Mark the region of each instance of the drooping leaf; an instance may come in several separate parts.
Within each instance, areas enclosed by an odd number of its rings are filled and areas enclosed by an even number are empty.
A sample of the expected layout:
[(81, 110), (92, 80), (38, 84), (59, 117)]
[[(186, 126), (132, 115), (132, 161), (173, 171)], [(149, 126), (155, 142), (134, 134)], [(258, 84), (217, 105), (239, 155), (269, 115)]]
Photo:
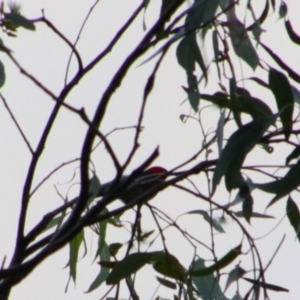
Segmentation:
[(74, 280), (72, 281), (76, 282), (76, 276), (78, 256), (79, 250), (81, 245), (84, 241), (84, 233), (82, 230), (78, 235), (71, 240), (69, 244), (69, 254), (70, 256), (68, 264), (70, 268), (70, 277)]
[(204, 220), (208, 222), (214, 229), (221, 233), (225, 233), (225, 231), (218, 220), (211, 218), (211, 217), (207, 211), (203, 210), (194, 210), (187, 213), (190, 214), (199, 214), (203, 216)]
[(298, 160), (296, 164), (292, 166), (285, 176), (279, 180), (261, 184), (255, 184), (255, 187), (269, 193), (277, 194), (276, 195), (268, 205), (268, 207), (275, 203), (276, 202), (283, 197), (287, 195), (295, 189), (300, 185), (300, 160)]
[(183, 87), (184, 91), (186, 92), (191, 106), (194, 110), (196, 112), (198, 111), (199, 103), (200, 99), (198, 91), (198, 85), (196, 77), (194, 74), (187, 74), (187, 78), (189, 87), (187, 88)]
[(136, 253), (130, 254), (123, 259), (124, 260), (119, 261), (108, 276), (106, 282), (108, 284), (116, 284), (121, 280), (127, 277), (136, 272), (147, 263), (149, 263), (158, 252), (151, 252), (147, 253)]
[(122, 247), (124, 245), (121, 243), (113, 243), (108, 246), (109, 251), (112, 256), (115, 256)]
[(177, 287), (176, 283), (173, 282), (164, 278), (161, 278), (157, 276), (156, 278), (160, 284), (168, 288), (172, 289), (176, 289)]
[[(102, 253), (103, 247), (107, 247), (106, 242), (106, 235), (107, 225), (109, 221), (109, 219), (102, 220), (99, 224), (100, 231), (98, 237), (98, 248), (96, 252), (96, 254), (94, 260), (96, 260), (101, 253)], [(108, 209), (106, 208), (104, 208), (101, 212), (100, 214), (104, 214), (108, 213)]]
[(253, 198), (252, 198), (250, 190), (247, 184), (244, 184), (241, 188), (240, 186), (240, 191), (239, 193), (241, 198), (244, 198), (242, 207), (243, 215), (247, 222), (250, 223), (250, 218), (252, 217), (253, 207)]
[(241, 178), (240, 169), (244, 160), (246, 156), (252, 149), (260, 140), (267, 129), (276, 119), (277, 115), (266, 118), (253, 120), (253, 121), (243, 126), (233, 133), (229, 139), (224, 149), (221, 154), (220, 158), (217, 163), (213, 176), (213, 192), (219, 183), (222, 177), (225, 175), (225, 179), (229, 182), (226, 183), (228, 189), (237, 187), (242, 183), (240, 182)]
[[(238, 192), (233, 200), (229, 203), (224, 206), (226, 208), (228, 208), (243, 202), (244, 200), (243, 196), (242, 198), (239, 190)], [(245, 181), (244, 179), (244, 184), (247, 184), (250, 191), (251, 193), (255, 188), (253, 182), (249, 177), (246, 177)], [(240, 215), (243, 216), (243, 215), (244, 214)]]
[(6, 77), (5, 70), (3, 63), (0, 61), (0, 88), (4, 85)]
[[(194, 2), (197, 3), (201, 2), (205, 5), (204, 10), (202, 21), (202, 25), (210, 21), (213, 21), (213, 19), (215, 15), (219, 4), (219, 0), (212, 0), (208, 1), (202, 0), (198, 0)], [(208, 29), (210, 25), (211, 24), (209, 24), (202, 28), (202, 34), (203, 38), (204, 38)], [(198, 7), (197, 10), (201, 10), (202, 8), (203, 7)], [(196, 19), (195, 21), (197, 21)]]
[(5, 13), (4, 15), (6, 20), (13, 22), (13, 24), (17, 25), (29, 30), (35, 30), (35, 26), (33, 22), (29, 20), (20, 14), (14, 13)]
[(178, 63), (186, 70), (187, 74), (187, 75), (191, 75), (194, 73), (195, 69), (195, 64), (197, 63), (200, 67), (202, 71), (206, 81), (207, 81), (207, 72), (205, 64), (199, 47), (196, 40), (196, 33), (192, 33), (184, 37), (180, 42), (177, 48), (177, 53), (176, 51)]
[[(219, 284), (217, 278), (212, 274), (209, 275), (205, 276), (198, 277), (200, 276), (192, 276), (192, 281), (196, 287), (197, 291), (203, 300), (221, 299), (228, 300), (222, 292)], [(198, 258), (193, 264), (193, 270), (198, 270), (205, 269), (205, 266), (204, 261), (202, 258)]]
[(219, 54), (220, 54), (218, 38), (218, 34), (216, 30), (213, 30), (212, 35), (212, 41), (214, 53), (214, 58), (217, 68), (218, 76), (219, 81), (221, 77), (221, 75), (219, 63)]
[(240, 113), (237, 96), (237, 86), (235, 78), (230, 78), (229, 82), (230, 84), (230, 93), (231, 107), (235, 121), (239, 128), (242, 126), (241, 118)]
[(220, 114), (220, 118), (219, 118), (216, 131), (217, 143), (219, 155), (220, 156), (223, 149), (223, 138), (224, 138), (223, 134), (225, 119), (225, 112), (223, 109)]
[(254, 71), (259, 63), (259, 58), (254, 47), (253, 46), (249, 37), (246, 29), (243, 23), (239, 21), (235, 15), (236, 14), (227, 14), (231, 17), (228, 20), (228, 24), (229, 32), (233, 48), (237, 56), (244, 60)]
[(283, 1), (282, 0), (279, 8), (279, 19), (284, 18), (286, 17), (288, 9), (287, 10), (287, 6), (285, 2)]
[(246, 272), (245, 270), (238, 265), (236, 265), (236, 267), (232, 270), (230, 272), (228, 276), (225, 288), (225, 292), (229, 286), (234, 282), (241, 278)]
[(295, 231), (299, 241), (300, 241), (300, 213), (298, 207), (291, 197), (290, 196), (287, 202), (286, 211), (289, 220)]
[(294, 98), (292, 90), (288, 80), (283, 73), (271, 68), (269, 72), (269, 81), (270, 87), (275, 97), (278, 109), (285, 133), (286, 138), (288, 139), (290, 135), (290, 131), (292, 130), (292, 126), (293, 122), (292, 121), (294, 105)]
[[(264, 117), (271, 116), (272, 112), (268, 105), (259, 99), (251, 96), (251, 94), (245, 89), (237, 87), (237, 96), (238, 110), (243, 113), (249, 114), (254, 119), (262, 118)], [(222, 108), (228, 108), (232, 110), (232, 103), (224, 93), (218, 92), (212, 95), (206, 94), (200, 94), (201, 99), (208, 101)], [(267, 84), (265, 85), (269, 88)]]
[(241, 244), (231, 250), (224, 256), (220, 259), (214, 264), (209, 267), (203, 269), (197, 270), (193, 269), (195, 270), (190, 271), (190, 274), (193, 276), (205, 276), (211, 274), (216, 271), (221, 269), (225, 267), (235, 260), (236, 259), (238, 255), (242, 254), (241, 249), (242, 245)]
[[(99, 273), (90, 286), (87, 292), (88, 293), (94, 290), (100, 286), (107, 278), (109, 273), (109, 269), (101, 265), (101, 269)], [(100, 260), (102, 261), (109, 262), (110, 260), (110, 253), (108, 248), (106, 244), (102, 247), (102, 249), (100, 255)]]
[(267, 283), (261, 282), (263, 281), (257, 282), (257, 281), (250, 278), (247, 278), (243, 277), (243, 279), (251, 283), (256, 285), (261, 288), (267, 289), (279, 292), (289, 292), (289, 290), (285, 288), (275, 285)]
[[(160, 17), (162, 17), (168, 10), (171, 5), (175, 5), (173, 4), (177, 1), (175, 0), (162, 0), (161, 5)], [(168, 22), (171, 16), (167, 17), (169, 18), (163, 18), (164, 22)]]
[(298, 45), (300, 45), (300, 37), (293, 29), (291, 24), (289, 20), (286, 20), (285, 23), (285, 27), (289, 36), (292, 41)]
[(238, 101), (240, 108), (241, 111), (249, 114), (254, 119), (256, 119), (270, 116), (273, 114), (271, 109), (264, 102), (259, 99), (252, 96), (251, 95), (249, 91), (243, 88), (237, 88), (238, 97)]
[(153, 267), (156, 271), (165, 276), (184, 282), (186, 282), (187, 273), (185, 269), (180, 263), (177, 258), (169, 253), (164, 252), (160, 252), (153, 256)]
[[(274, 219), (276, 217), (269, 215), (263, 214), (256, 212), (252, 212), (251, 217), (252, 218), (259, 218), (272, 219), (270, 218)], [(236, 217), (244, 217), (244, 215), (243, 211), (239, 211), (237, 212), (233, 212)]]

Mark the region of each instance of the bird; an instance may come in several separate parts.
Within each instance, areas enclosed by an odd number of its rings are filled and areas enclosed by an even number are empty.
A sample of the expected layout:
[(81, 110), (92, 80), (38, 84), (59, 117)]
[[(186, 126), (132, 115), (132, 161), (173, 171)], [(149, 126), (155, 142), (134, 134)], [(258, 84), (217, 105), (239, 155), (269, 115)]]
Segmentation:
[[(123, 190), (115, 196), (116, 199), (120, 199), (123, 203), (128, 204), (144, 194), (145, 193), (150, 190), (155, 190), (155, 188), (165, 181), (168, 175), (168, 171), (164, 168), (159, 166), (154, 166), (147, 169), (140, 174)], [(98, 197), (104, 197), (107, 193), (112, 192), (111, 189), (113, 185), (114, 181), (109, 182), (102, 185), (98, 194)], [(147, 202), (153, 198), (157, 195), (158, 191), (154, 192), (146, 196), (143, 202)], [(126, 180), (130, 175), (124, 175), (120, 180), (120, 184)]]

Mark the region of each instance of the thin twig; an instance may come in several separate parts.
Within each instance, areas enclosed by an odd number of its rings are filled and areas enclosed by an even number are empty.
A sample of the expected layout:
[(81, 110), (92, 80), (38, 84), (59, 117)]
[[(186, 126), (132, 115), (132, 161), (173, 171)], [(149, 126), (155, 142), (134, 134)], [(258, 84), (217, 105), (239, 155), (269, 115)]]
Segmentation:
[(80, 38), (80, 36), (92, 12), (96, 6), (99, 2), (101, 0), (96, 0), (94, 4), (90, 7), (90, 9), (85, 18), (78, 33), (75, 41), (72, 46), (73, 46), (72, 51), (69, 57), (67, 64), (65, 76), (65, 80), (64, 81), (66, 86), (67, 82), (67, 79), (69, 71), (71, 61), (73, 53), (75, 53), (76, 56), (76, 53), (73, 49), (77, 50), (76, 49), (77, 44)]
[(34, 154), (34, 152), (32, 148), (21, 127), (18, 123), (11, 110), (9, 107), (7, 102), (3, 95), (0, 92), (0, 98), (1, 98), (3, 102), (5, 107), (7, 110), (9, 114), (16, 126), (23, 139), (32, 155)]

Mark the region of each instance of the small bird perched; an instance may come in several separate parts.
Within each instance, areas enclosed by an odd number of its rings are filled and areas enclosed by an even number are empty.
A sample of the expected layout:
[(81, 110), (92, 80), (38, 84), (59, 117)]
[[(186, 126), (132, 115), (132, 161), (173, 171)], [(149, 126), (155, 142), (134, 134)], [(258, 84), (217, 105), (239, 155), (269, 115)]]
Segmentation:
[[(143, 172), (137, 177), (133, 181), (126, 189), (116, 196), (116, 198), (122, 200), (126, 204), (127, 204), (134, 200), (138, 197), (142, 195), (146, 192), (158, 186), (165, 181), (168, 175), (167, 170), (161, 167), (156, 166), (148, 169)], [(100, 185), (102, 186), (98, 194), (98, 198), (103, 196), (110, 191), (113, 181)], [(148, 201), (154, 197), (155, 197), (158, 192), (151, 194), (145, 198), (144, 202)], [(124, 175), (119, 182), (121, 183), (128, 178), (128, 175)]]

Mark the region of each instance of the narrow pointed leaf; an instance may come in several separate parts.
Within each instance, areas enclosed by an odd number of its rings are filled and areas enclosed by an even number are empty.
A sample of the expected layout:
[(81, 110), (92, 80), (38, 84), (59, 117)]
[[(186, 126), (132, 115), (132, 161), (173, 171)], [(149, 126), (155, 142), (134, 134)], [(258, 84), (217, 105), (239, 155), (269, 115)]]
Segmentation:
[(235, 78), (232, 78), (229, 80), (230, 84), (230, 92), (231, 106), (233, 114), (235, 121), (238, 126), (239, 127), (243, 126), (242, 125), (240, 113), (237, 96), (237, 87)]
[(237, 88), (238, 97), (238, 101), (240, 108), (241, 111), (247, 113), (252, 116), (253, 119), (255, 119), (272, 116), (272, 111), (269, 107), (269, 106), (259, 99), (251, 96), (250, 92), (247, 90), (243, 88)]
[(222, 177), (226, 174), (226, 177), (230, 170), (230, 175), (236, 176), (236, 179), (231, 179), (231, 185), (233, 186), (239, 183), (240, 177), (240, 169), (244, 160), (246, 156), (261, 139), (264, 133), (268, 128), (276, 119), (277, 115), (262, 119), (257, 119), (243, 126), (233, 133), (229, 139), (226, 145), (221, 154), (220, 158), (217, 163), (215, 171), (213, 175), (213, 191), (219, 183)]
[(163, 278), (157, 277), (156, 278), (160, 284), (168, 288), (172, 289), (176, 289), (177, 287), (176, 283), (173, 282), (169, 280)]
[(122, 260), (118, 262), (111, 272), (108, 276), (106, 282), (108, 284), (116, 284), (121, 280), (127, 277), (136, 272), (147, 263), (149, 263), (157, 252), (151, 252), (147, 253), (134, 253), (127, 256)]
[(259, 63), (259, 58), (254, 47), (253, 46), (245, 28), (243, 23), (241, 23), (234, 15), (234, 18), (228, 19), (228, 26), (231, 40), (233, 48), (237, 56), (238, 56), (242, 59), (254, 70), (255, 70)]
[(0, 88), (4, 85), (6, 77), (5, 70), (5, 68), (2, 62), (0, 60)]
[(252, 215), (253, 209), (253, 198), (252, 198), (250, 190), (247, 184), (244, 184), (240, 189), (239, 194), (242, 199), (244, 199), (242, 207), (243, 215), (247, 222), (250, 223), (250, 219)]
[(289, 292), (289, 290), (285, 288), (275, 285), (267, 283), (261, 282), (257, 282), (257, 280), (255, 280), (248, 278), (243, 277), (243, 279), (249, 282), (258, 286), (258, 287), (267, 289), (279, 292)]
[(159, 253), (157, 253), (153, 258), (153, 267), (156, 271), (165, 276), (179, 280), (183, 282), (187, 282), (186, 281), (187, 274), (185, 268), (182, 266), (177, 258), (169, 253), (163, 252)]
[(271, 68), (269, 72), (269, 83), (272, 91), (275, 97), (278, 109), (285, 133), (286, 138), (288, 139), (290, 135), (290, 131), (292, 130), (292, 126), (293, 122), (292, 121), (294, 105), (294, 98), (292, 90), (288, 80), (284, 74), (276, 70)]
[(299, 240), (300, 242), (300, 213), (298, 207), (291, 197), (290, 196), (287, 202), (286, 211), (289, 220), (294, 229)]
[[(107, 278), (109, 273), (109, 269), (101, 265), (101, 269), (99, 273), (90, 286), (87, 292), (88, 293), (94, 290), (99, 287), (102, 283), (104, 283)], [(102, 247), (102, 249), (100, 255), (100, 260), (103, 261), (109, 262), (110, 258), (110, 255), (109, 250), (106, 244)]]
[[(237, 88), (238, 96), (238, 108), (240, 112), (248, 114), (254, 119), (262, 118), (265, 117), (270, 116), (273, 114), (271, 109), (261, 100), (257, 98), (251, 96), (251, 94), (246, 90), (241, 88)], [(224, 93), (218, 92), (212, 95), (206, 94), (200, 94), (201, 99), (208, 101), (216, 105), (221, 108), (228, 108), (232, 110), (232, 103)], [(269, 90), (269, 85), (265, 83), (266, 86)]]
[[(273, 219), (276, 217), (269, 215), (263, 214), (255, 212), (252, 212), (251, 217), (252, 218), (258, 218), (269, 219)], [(244, 217), (244, 213), (243, 211), (239, 211), (237, 212), (233, 212), (235, 216), (241, 218), (239, 217)]]
[(232, 270), (231, 270), (228, 276), (227, 283), (226, 281), (225, 292), (229, 286), (234, 282), (241, 278), (241, 277), (247, 272), (238, 265)]
[(221, 269), (225, 267), (235, 260), (238, 256), (238, 255), (242, 254), (241, 249), (242, 245), (241, 244), (231, 250), (224, 256), (214, 264), (211, 266), (203, 269), (197, 270), (193, 270), (189, 273), (193, 276), (205, 276), (211, 274), (216, 271)]
[(84, 240), (84, 232), (82, 231), (74, 238), (73, 238), (69, 244), (70, 256), (68, 266), (69, 264), (70, 270), (70, 275), (74, 282), (76, 281), (76, 275), (78, 257), (78, 253), (81, 245)]
[(294, 190), (300, 185), (300, 160), (298, 160), (296, 164), (292, 166), (285, 176), (281, 179), (267, 183), (261, 184), (255, 184), (255, 187), (269, 193), (272, 193), (277, 194), (276, 195), (268, 205), (268, 207), (270, 206), (283, 197), (287, 195)]
[(219, 156), (220, 156), (223, 149), (223, 141), (224, 137), (223, 130), (224, 132), (225, 115), (225, 110), (221, 111), (219, 120), (218, 121), (217, 129), (216, 131), (217, 141)]
[[(222, 292), (219, 284), (217, 278), (212, 274), (209, 275), (200, 277), (198, 276), (192, 276), (192, 281), (196, 287), (198, 294), (202, 297), (200, 298), (204, 300), (221, 299), (227, 300), (227, 299)], [(205, 266), (204, 261), (202, 258), (198, 258), (193, 264), (193, 270), (196, 270), (205, 269)]]
[(113, 243), (108, 246), (109, 251), (112, 256), (116, 256), (119, 250), (122, 248), (123, 244), (121, 243)]
[(284, 1), (281, 1), (281, 3), (279, 9), (279, 16), (280, 20), (281, 18), (285, 18), (287, 14), (287, 6)]
[(199, 214), (203, 216), (204, 220), (210, 224), (214, 229), (221, 233), (225, 233), (225, 231), (219, 222), (215, 219), (210, 216), (207, 211), (203, 210), (194, 210), (187, 213), (190, 214)]

